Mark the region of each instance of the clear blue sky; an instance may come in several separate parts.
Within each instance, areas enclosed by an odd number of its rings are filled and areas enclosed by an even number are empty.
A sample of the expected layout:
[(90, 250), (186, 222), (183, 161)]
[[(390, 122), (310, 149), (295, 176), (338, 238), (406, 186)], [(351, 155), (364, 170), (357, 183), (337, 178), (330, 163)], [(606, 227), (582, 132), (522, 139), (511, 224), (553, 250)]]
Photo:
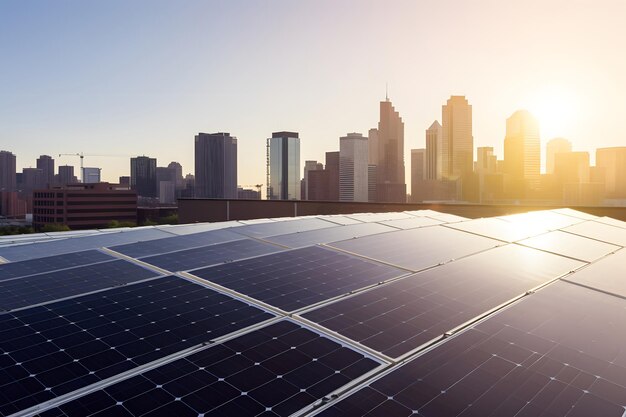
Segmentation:
[[(535, 112), (543, 124), (542, 141), (558, 135), (568, 137), (580, 151), (597, 147), (626, 145), (623, 118), (626, 83), (626, 2), (622, 0), (587, 1), (573, 0), (381, 1), (335, 0), (269, 1), (52, 0), (46, 1), (0, 0), (0, 148), (17, 153), (19, 168), (33, 166), (39, 153), (55, 156), (58, 164), (79, 164), (76, 157), (57, 158), (59, 152), (156, 156), (161, 167), (173, 160), (181, 162), (185, 172), (193, 172), (193, 135), (198, 132), (228, 131), (239, 138), (239, 182), (246, 185), (264, 181), (264, 143), (273, 130), (299, 130), (302, 140), (302, 159), (322, 159), (325, 151), (338, 149), (338, 137), (353, 131), (365, 133), (377, 124), (378, 105), (388, 81), (390, 97), (405, 122), (406, 165), (409, 169), (409, 148), (424, 147), (424, 129), (441, 116), (441, 106), (451, 94), (465, 94), (474, 108), (474, 146), (494, 146), (501, 159), (506, 116), (523, 107)], [(86, 158), (86, 166), (102, 166), (104, 178), (113, 181), (129, 172), (129, 158)]]

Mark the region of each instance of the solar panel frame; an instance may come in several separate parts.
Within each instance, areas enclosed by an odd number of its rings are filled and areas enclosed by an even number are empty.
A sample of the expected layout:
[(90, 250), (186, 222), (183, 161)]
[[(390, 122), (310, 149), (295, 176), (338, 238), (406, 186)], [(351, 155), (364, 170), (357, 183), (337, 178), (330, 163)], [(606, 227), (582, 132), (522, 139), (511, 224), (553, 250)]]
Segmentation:
[(535, 227), (531, 224), (526, 224), (522, 225), (510, 222), (497, 218), (482, 218), (453, 223), (445, 226), (447, 227), (507, 242), (514, 242), (545, 233), (549, 230), (541, 227)]
[[(612, 330), (615, 324), (626, 320), (625, 300), (564, 282), (556, 282), (464, 331), (396, 368), (363, 384), (361, 388), (318, 412), (317, 416), (354, 415), (383, 416), (395, 409), (394, 415), (447, 416), (554, 416), (583, 417), (594, 415), (623, 417), (626, 391), (623, 381), (626, 370), (626, 334)], [(611, 323), (612, 327), (598, 326), (598, 323)]]
[(595, 262), (569, 276), (564, 279), (569, 282), (611, 294), (620, 297), (626, 298), (626, 249), (622, 249)]
[(135, 263), (120, 259), (113, 259), (109, 261), (67, 269), (59, 270), (2, 281), (0, 281), (0, 311), (9, 311), (43, 303), (47, 303), (58, 300), (108, 288), (124, 285), (158, 276), (160, 273)]
[(328, 336), (288, 319), (284, 319), (193, 353), (61, 405), (43, 416), (85, 416), (93, 413), (110, 414), (121, 408), (129, 415), (171, 415), (173, 411), (177, 416), (194, 415), (254, 415), (260, 413), (279, 415), (290, 415), (305, 409), (334, 391), (348, 384), (352, 384), (381, 367), (383, 363), (361, 351), (350, 348)]
[(306, 218), (304, 219), (298, 219), (282, 221), (277, 221), (240, 226), (234, 230), (236, 233), (253, 238), (263, 238), (276, 235), (328, 228), (333, 227), (337, 227), (338, 224), (316, 218)]
[(137, 367), (270, 319), (276, 315), (249, 303), (180, 277), (167, 276), (54, 303), (0, 315), (0, 367), (0, 415), (11, 414)]
[(291, 248), (300, 248), (317, 244), (331, 243), (337, 241), (382, 233), (395, 231), (397, 229), (378, 223), (356, 223), (354, 224), (318, 230), (314, 230), (274, 236), (264, 238), (263, 240), (285, 246)]
[(502, 245), (502, 241), (492, 239), (445, 227), (441, 224), (429, 227), (403, 230), (390, 233), (331, 243), (328, 247), (334, 248), (381, 262), (407, 269), (415, 272)]
[(4, 263), (0, 265), (0, 281), (17, 278), (48, 272), (93, 264), (113, 260), (116, 258), (97, 250), (86, 250), (88, 251), (75, 252), (62, 255), (58, 255), (30, 260)]
[(291, 250), (221, 265), (190, 271), (194, 276), (284, 311), (295, 311), (378, 283), (405, 275), (406, 271), (318, 246), (311, 246), (304, 248)]
[(558, 230), (526, 239), (517, 242), (518, 244), (582, 260), (588, 262), (592, 262), (601, 258), (620, 249), (621, 247), (574, 234)]
[(586, 264), (571, 259), (515, 245), (508, 245), (500, 247), (400, 279), (304, 312), (298, 313), (304, 318), (389, 357), (399, 358), (439, 339), (446, 333), (524, 295), (528, 291), (554, 280)]
[(626, 247), (626, 230), (622, 228), (604, 223), (595, 221), (587, 221), (564, 228), (561, 230), (570, 233), (612, 244)]
[(429, 217), (415, 217), (411, 218), (401, 219), (394, 220), (382, 221), (378, 223), (381, 224), (399, 229), (411, 229), (421, 227), (425, 227), (443, 224), (445, 222), (433, 219)]
[(285, 249), (269, 243), (246, 238), (242, 238), (237, 240), (199, 247), (181, 250), (173, 252), (140, 258), (141, 261), (159, 268), (173, 272), (186, 271), (207, 267), (233, 261), (261, 256), (269, 254), (281, 252)]

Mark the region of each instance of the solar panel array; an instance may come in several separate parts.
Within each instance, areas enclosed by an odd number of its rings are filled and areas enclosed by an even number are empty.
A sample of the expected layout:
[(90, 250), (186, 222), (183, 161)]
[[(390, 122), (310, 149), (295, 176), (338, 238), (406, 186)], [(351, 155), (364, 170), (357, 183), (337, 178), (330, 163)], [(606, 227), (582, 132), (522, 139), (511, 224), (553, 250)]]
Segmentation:
[(0, 265), (0, 415), (83, 416), (335, 415), (502, 416), (623, 416), (626, 409), (626, 223), (567, 209), (562, 209), (472, 220), (429, 210), (273, 219), (36, 236), (0, 244), (0, 258), (11, 261)]

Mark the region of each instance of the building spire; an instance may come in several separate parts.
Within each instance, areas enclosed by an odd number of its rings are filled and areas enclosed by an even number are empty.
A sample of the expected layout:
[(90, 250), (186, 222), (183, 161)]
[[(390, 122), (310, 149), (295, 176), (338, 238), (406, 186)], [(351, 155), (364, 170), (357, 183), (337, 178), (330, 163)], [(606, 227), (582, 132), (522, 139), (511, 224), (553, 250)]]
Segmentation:
[(389, 101), (388, 94), (388, 83), (386, 83), (386, 96), (385, 100), (388, 102)]

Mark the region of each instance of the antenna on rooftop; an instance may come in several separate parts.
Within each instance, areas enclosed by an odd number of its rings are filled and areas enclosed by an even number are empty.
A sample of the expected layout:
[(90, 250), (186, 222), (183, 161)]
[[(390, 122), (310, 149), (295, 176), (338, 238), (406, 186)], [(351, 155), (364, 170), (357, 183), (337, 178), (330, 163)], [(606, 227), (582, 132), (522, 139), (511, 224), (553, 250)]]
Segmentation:
[(386, 83), (386, 101), (389, 101), (388, 94), (388, 83)]

